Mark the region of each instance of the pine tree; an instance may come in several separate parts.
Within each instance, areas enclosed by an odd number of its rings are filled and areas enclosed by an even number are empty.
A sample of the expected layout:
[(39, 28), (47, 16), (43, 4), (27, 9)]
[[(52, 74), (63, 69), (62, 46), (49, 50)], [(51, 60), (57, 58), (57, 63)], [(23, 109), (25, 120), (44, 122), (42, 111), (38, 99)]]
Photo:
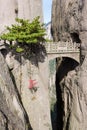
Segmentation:
[(16, 41), (16, 44), (14, 45), (10, 45), (10, 46), (12, 49), (15, 48), (16, 52), (23, 52), (28, 50), (31, 46), (31, 45), (35, 44), (37, 45), (46, 40), (44, 37), (46, 35), (44, 25), (40, 23), (39, 18), (39, 16), (35, 18), (34, 19), (31, 23), (29, 20), (27, 20), (16, 18), (16, 23), (18, 24), (13, 24), (11, 27), (7, 26), (6, 30), (7, 28), (8, 32), (1, 35), (0, 38), (0, 39), (4, 40), (8, 40), (11, 44), (13, 42), (11, 41)]

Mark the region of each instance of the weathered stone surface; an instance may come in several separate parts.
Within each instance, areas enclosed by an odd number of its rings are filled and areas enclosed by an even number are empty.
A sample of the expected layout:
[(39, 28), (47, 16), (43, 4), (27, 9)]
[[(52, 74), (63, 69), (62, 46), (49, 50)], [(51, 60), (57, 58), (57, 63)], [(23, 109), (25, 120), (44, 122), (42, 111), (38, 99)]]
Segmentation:
[[(1, 52), (2, 52), (4, 56), (11, 73), (12, 73), (12, 77), (16, 86), (21, 99), (23, 105), (29, 118), (33, 130), (47, 130), (51, 129), (50, 109), (49, 101), (48, 86), (48, 74), (46, 74), (47, 72), (48, 67), (46, 66), (48, 65), (47, 60), (44, 55), (45, 54), (41, 54), (42, 52), (41, 50), (39, 54), (38, 52), (38, 56), (34, 56), (29, 55), (29, 57), (33, 57), (28, 59), (27, 59), (23, 57), (18, 54), (16, 56), (12, 54), (9, 50), (5, 48), (4, 51), (2, 48)], [(0, 22), (0, 32), (2, 33), (3, 30), (5, 25), (9, 25), (13, 24), (16, 17), (33, 20), (31, 19), (35, 18), (33, 17), (40, 16), (41, 23), (43, 20), (42, 5), (42, 1), (40, 0), (34, 1), (36, 0), (24, 0), (26, 1), (18, 0), (14, 0), (11, 2), (10, 0), (6, 0), (6, 2), (0, 1), (0, 6), (3, 8), (0, 8), (1, 21)], [(31, 79), (35, 79), (37, 83), (36, 85), (37, 89), (37, 91), (33, 93), (31, 91), (29, 88), (29, 80)], [(38, 63), (36, 62), (40, 60), (41, 63), (36, 64)], [(9, 4), (10, 6), (7, 7), (5, 6)], [(44, 60), (46, 60), (46, 61), (43, 65)], [(8, 20), (8, 15), (10, 16)], [(4, 11), (5, 9), (6, 8), (6, 12)], [(21, 130), (23, 129), (24, 130), (24, 126)], [(12, 109), (13, 110), (14, 110), (13, 106)], [(19, 124), (20, 123), (16, 124), (19, 125)], [(5, 16), (5, 18), (3, 17)], [(37, 51), (39, 52), (39, 50)], [(43, 72), (44, 70), (44, 74)], [(4, 13), (4, 16), (3, 15)], [(22, 125), (21, 126), (22, 128)]]
[(20, 0), (6, 0), (4, 3), (3, 0), (1, 0), (0, 3), (0, 33), (4, 33), (2, 32), (5, 31), (5, 26), (10, 25), (14, 23), (15, 23), (15, 18), (17, 17), (25, 19), (27, 19), (31, 20), (37, 16), (40, 16), (40, 21), (43, 22), (43, 18), (42, 5), (42, 0), (36, 0), (38, 1), (32, 0), (24, 0), (26, 1)]
[[(87, 128), (86, 119), (87, 121), (87, 111), (86, 113), (87, 107), (87, 91), (86, 87), (87, 85), (86, 81), (87, 77), (87, 71), (86, 73), (87, 67), (87, 52), (86, 54), (87, 46), (87, 17), (86, 13), (87, 7), (87, 1), (85, 0), (53, 0), (52, 15), (52, 29), (53, 37), (54, 41), (72, 41), (77, 43), (81, 43), (81, 58), (83, 58), (83, 60), (81, 60), (81, 66), (78, 70), (74, 70), (70, 72), (68, 70), (68, 74), (66, 75), (65, 76), (60, 83), (59, 83), (62, 96), (62, 105), (64, 105), (64, 107), (62, 111), (63, 115), (62, 116), (62, 129), (65, 130), (86, 130)], [(63, 73), (62, 71), (61, 74)], [(85, 56), (85, 60), (84, 58)], [(67, 67), (69, 67), (68, 65)], [(59, 76), (60, 78), (60, 75)]]
[(32, 0), (28, 0), (22, 1), (24, 0), (18, 0), (18, 16), (19, 18), (23, 18), (32, 20), (34, 17), (39, 16), (40, 16), (40, 20), (43, 21), (43, 17), (42, 8), (42, 0), (36, 0), (38, 1)]
[(0, 120), (2, 120), (2, 122), (0, 122), (0, 128), (1, 130), (3, 129), (14, 130), (12, 129), (17, 130), (25, 130), (29, 129), (30, 125), (26, 123), (29, 123), (27, 119), (27, 118), (26, 114), (24, 110), (17, 94), (17, 92), (11, 78), (11, 74), (10, 76), (9, 71), (6, 63), (4, 59), (4, 58), (0, 52)]
[[(15, 22), (15, 16), (16, 18), (15, 10), (17, 5), (15, 0), (11, 1), (12, 0), (6, 0), (4, 3), (3, 0), (1, 0), (0, 3), (0, 33), (2, 33), (2, 32), (5, 28), (5, 26), (10, 25)], [(10, 6), (7, 6), (8, 5)]]
[[(8, 111), (3, 110), (5, 115), (6, 115), (6, 119), (3, 114), (2, 112), (2, 116), (3, 124), (4, 125), (3, 129), (4, 129), (7, 122), (9, 119), (9, 123), (11, 121), (11, 124), (8, 124), (8, 126), (6, 126), (9, 130), (13, 129), (13, 125), (11, 125), (13, 122), (16, 126), (15, 129), (22, 130), (22, 129), (25, 130), (25, 126), (27, 125), (28, 126), (30, 124), (26, 124), (26, 122), (23, 117), (21, 107), (19, 111), (19, 109), (20, 103), (18, 106), (16, 99), (14, 95), (14, 92), (16, 95), (16, 91), (12, 89), (15, 85), (21, 100), (22, 104), (24, 107), (29, 118), (30, 123), (33, 129), (34, 130), (47, 130), (51, 129), (50, 109), (49, 99), (48, 88), (48, 76), (47, 71), (48, 73), (48, 69), (47, 64), (48, 66), (47, 58), (45, 59), (45, 58), (44, 54), (40, 54), (42, 53), (42, 49), (38, 55), (39, 56), (33, 56), (35, 57), (29, 55), (29, 57), (33, 57), (27, 59), (23, 57), (19, 54), (13, 55), (12, 54), (7, 48), (3, 48), (3, 46), (1, 46), (0, 49), (2, 53), (3, 54), (9, 68), (11, 75), (12, 73), (11, 77), (7, 75), (6, 74), (4, 78), (8, 77), (7, 80), (5, 79), (2, 81), (6, 80), (7, 83), (9, 87), (12, 85), (11, 90), (13, 92), (11, 96), (10, 93), (4, 91), (4, 96), (6, 92), (6, 94), (8, 94), (6, 98), (8, 98), (8, 102), (10, 102), (10, 105), (9, 114), (5, 113)], [(42, 5), (42, 1), (40, 0), (34, 1), (36, 0), (24, 0), (26, 1), (20, 0), (16, 0), (10, 1), (12, 0), (7, 0), (4, 2), (1, 0), (0, 3), (0, 32), (3, 33), (3, 31), (6, 25), (10, 25), (14, 23), (16, 17), (33, 20), (31, 19), (35, 18), (33, 17), (40, 16), (41, 23), (43, 20)], [(36, 85), (37, 89), (33, 94), (29, 88), (29, 80), (31, 79), (35, 79), (37, 83)], [(8, 80), (8, 78), (13, 79), (14, 83), (14, 85)], [(4, 104), (6, 107), (3, 108), (8, 109), (8, 107), (5, 101)], [(1, 100), (3, 101), (5, 100), (3, 96), (1, 95), (2, 96)], [(44, 60), (46, 60), (45, 63), (43, 65)], [(13, 114), (17, 112), (15, 111), (18, 111), (17, 114)], [(12, 112), (11, 114), (10, 112), (10, 108)], [(39, 63), (39, 61), (41, 62), (43, 63)], [(2, 74), (1, 71), (0, 74)], [(19, 116), (16, 115), (20, 114), (19, 115)], [(4, 121), (5, 119), (6, 121), (6, 122)], [(28, 120), (27, 123), (29, 123)], [(37, 63), (38, 60), (38, 65)], [(7, 67), (6, 70), (7, 72)], [(26, 130), (28, 129), (27, 127)], [(44, 70), (44, 74), (43, 72)], [(1, 108), (1, 104), (0, 106)], [(14, 120), (15, 118), (15, 122)]]
[[(69, 1), (65, 0), (66, 1), (62, 0), (61, 1), (59, 0), (53, 0), (52, 16), (52, 27), (53, 37), (55, 41), (62, 40), (63, 40), (77, 40), (73, 38), (73, 39), (72, 38), (71, 34), (73, 33), (77, 33), (79, 35), (84, 33), (82, 32), (86, 32), (86, 26), (87, 26), (86, 22), (87, 18), (85, 17), (87, 17), (85, 13), (86, 13), (87, 7), (86, 7), (87, 5), (86, 0), (82, 1), (84, 0), (67, 0)], [(81, 41), (83, 40), (81, 39), (80, 39)], [(83, 41), (82, 43), (84, 44)]]
[[(34, 130), (47, 130), (51, 129), (50, 109), (49, 99), (48, 82), (48, 73), (47, 75), (48, 69), (48, 63), (46, 58), (44, 64), (42, 63), (44, 62), (40, 63), (38, 61), (38, 66), (36, 66), (38, 60), (34, 60), (38, 57), (31, 57), (31, 59), (24, 59), (24, 57), (16, 56), (16, 60), (14, 56), (13, 55), (12, 57), (10, 52), (6, 57), (6, 61), (14, 77), (15, 82), (19, 92), (23, 105), (29, 117), (29, 120), (33, 129)], [(29, 81), (30, 79), (34, 80), (35, 79), (37, 83), (36, 85), (37, 91), (33, 92), (29, 89)], [(21, 63), (20, 61), (21, 59)], [(44, 70), (44, 74), (43, 72)]]
[(6, 126), (7, 128), (6, 124), (7, 125), (6, 119), (2, 112), (0, 112), (0, 129), (2, 130), (6, 130)]
[(64, 104), (64, 111), (63, 122), (64, 122), (63, 126), (63, 130), (68, 130), (66, 129), (73, 130), (83, 130), (81, 129), (86, 130), (87, 128), (87, 122), (86, 124), (87, 116), (87, 95), (86, 97), (87, 93), (86, 82), (87, 74), (87, 70), (86, 72), (87, 67), (86, 62), (87, 64), (87, 58), (86, 58), (82, 66), (78, 72), (76, 71), (72, 71), (68, 73), (68, 74), (61, 82), (62, 97)]

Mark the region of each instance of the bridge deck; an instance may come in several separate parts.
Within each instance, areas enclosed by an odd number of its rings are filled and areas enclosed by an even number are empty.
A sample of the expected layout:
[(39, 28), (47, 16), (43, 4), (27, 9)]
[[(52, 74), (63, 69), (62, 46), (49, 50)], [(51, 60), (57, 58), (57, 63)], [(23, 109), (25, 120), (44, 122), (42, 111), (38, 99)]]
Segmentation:
[(78, 43), (62, 42), (58, 42), (54, 43), (45, 43), (46, 50), (48, 55), (48, 60), (49, 60), (59, 57), (69, 57), (75, 60), (79, 63), (80, 63), (80, 44)]

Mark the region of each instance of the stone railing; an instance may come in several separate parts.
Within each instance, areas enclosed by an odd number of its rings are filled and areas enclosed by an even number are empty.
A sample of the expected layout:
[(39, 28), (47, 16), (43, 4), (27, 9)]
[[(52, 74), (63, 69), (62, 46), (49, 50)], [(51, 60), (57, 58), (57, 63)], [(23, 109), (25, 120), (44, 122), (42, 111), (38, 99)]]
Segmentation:
[[(80, 44), (79, 43), (65, 42), (47, 42), (45, 43), (44, 43), (47, 53), (60, 53), (67, 52), (65, 53), (72, 52), (80, 52)], [(2, 39), (0, 42), (0, 50), (3, 48), (5, 48), (4, 42)], [(5, 42), (9, 44), (9, 42), (7, 41)], [(13, 43), (14, 45), (14, 40)]]
[(62, 42), (56, 42), (52, 43), (45, 43), (45, 45), (47, 53), (57, 53), (70, 52), (80, 52), (80, 44), (78, 43)]

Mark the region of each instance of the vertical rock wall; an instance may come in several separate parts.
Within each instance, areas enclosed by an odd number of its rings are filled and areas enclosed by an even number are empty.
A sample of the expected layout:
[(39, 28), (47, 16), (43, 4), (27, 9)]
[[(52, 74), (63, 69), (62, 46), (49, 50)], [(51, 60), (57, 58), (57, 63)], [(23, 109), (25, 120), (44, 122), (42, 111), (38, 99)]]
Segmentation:
[(20, 0), (14, 0), (10, 1), (12, 0), (6, 0), (4, 3), (3, 0), (1, 0), (0, 3), (0, 32), (1, 34), (4, 29), (6, 25), (10, 25), (14, 23), (15, 22), (15, 18), (17, 17), (31, 20), (35, 17), (37, 16), (41, 16), (40, 17), (41, 22), (43, 22), (43, 18), (42, 5), (42, 1), (40, 0), (34, 1), (36, 0), (24, 0), (26, 1)]
[(70, 41), (72, 40), (74, 42), (81, 43), (81, 57), (79, 58), (82, 58), (80, 67), (79, 67), (72, 71), (67, 73), (59, 84), (60, 84), (61, 93), (62, 97), (63, 105), (64, 105), (62, 119), (63, 120), (62, 127), (63, 130), (86, 130), (87, 128), (87, 123), (86, 125), (87, 117), (87, 96), (86, 98), (87, 90), (86, 88), (87, 84), (86, 80), (87, 76), (86, 72), (87, 70), (87, 52), (86, 54), (87, 48), (87, 14), (86, 16), (87, 8), (87, 1), (85, 0), (53, 0), (52, 15), (52, 32), (54, 40), (55, 41)]
[[(43, 130), (47, 130), (51, 129), (50, 109), (49, 98), (48, 81), (48, 64), (46, 56), (44, 60), (44, 58), (41, 58), (45, 61), (39, 62), (37, 67), (36, 64), (35, 60), (37, 60), (38, 62), (39, 57), (38, 55), (38, 57), (34, 56), (36, 57), (30, 56), (32, 57), (28, 60), (29, 59), (24, 59), (24, 57), (18, 56), (16, 54), (16, 60), (15, 57), (9, 54), (6, 57), (6, 61), (10, 69), (12, 74), (13, 74), (15, 83), (18, 90), (24, 107), (28, 115), (30, 123), (33, 129), (34, 130), (38, 130), (42, 129)], [(29, 85), (31, 78), (33, 81), (34, 79), (36, 83), (35, 87), (36, 85), (37, 90), (32, 92), (30, 88), (29, 90)], [(20, 62), (21, 59), (21, 64)], [(36, 59), (37, 57), (38, 59)]]
[(19, 18), (23, 18), (32, 20), (34, 17), (39, 16), (40, 16), (41, 23), (43, 21), (43, 17), (42, 8), (42, 0), (36, 0), (38, 1), (32, 0), (28, 0), (22, 1), (24, 0), (18, 0), (18, 16)]
[(6, 0), (4, 3), (3, 0), (1, 0), (0, 3), (0, 33), (2, 33), (2, 32), (5, 28), (5, 26), (9, 25), (15, 22), (16, 13), (15, 12), (16, 7), (17, 9), (17, 4), (15, 0), (11, 1), (12, 0)]
[(0, 51), (0, 129), (3, 130), (26, 130), (30, 129), (31, 130), (30, 125), (28, 121), (28, 119), (26, 115), (26, 112), (25, 112), (20, 100), (19, 99), (18, 93), (17, 92), (15, 88), (14, 81), (13, 83), (12, 78), (9, 72), (9, 70), (5, 60), (4, 59), (4, 58), (1, 53)]
[[(48, 64), (46, 54), (45, 56), (43, 51), (42, 53), (42, 49), (37, 49), (37, 55), (34, 56), (30, 54), (29, 57), (25, 58), (20, 55), (17, 54), (16, 56), (12, 55), (12, 54), (8, 49), (6, 50), (2, 51), (8, 66), (13, 77), (11, 77), (14, 82), (14, 83), (19, 94), (24, 108), (29, 118), (30, 123), (33, 130), (47, 130), (51, 129), (50, 110), (49, 100), (48, 87)], [(41, 23), (43, 20), (42, 5), (42, 1), (40, 0), (14, 0), (12, 1), (8, 0), (4, 1), (6, 2), (0, 1), (0, 32), (2, 33), (3, 30), (5, 25), (10, 25), (14, 23), (16, 17), (33, 20), (31, 19), (35, 18), (33, 17), (40, 16)], [(30, 80), (35, 80), (36, 84), (36, 91), (34, 91), (32, 92), (29, 88)], [(23, 126), (23, 130), (25, 130), (24, 128)], [(43, 63), (44, 61), (44, 65)]]
[(52, 29), (54, 40), (58, 40), (56, 41), (62, 40), (66, 40), (64, 41), (72, 39), (71, 35), (69, 34), (76, 33), (79, 35), (81, 35), (79, 34), (83, 31), (81, 30), (86, 31), (86, 17), (85, 13), (87, 8), (86, 7), (86, 1), (84, 0), (85, 1), (77, 0), (71, 0), (73, 1), (69, 0), (68, 1), (66, 0), (55, 0), (53, 1), (52, 18)]

